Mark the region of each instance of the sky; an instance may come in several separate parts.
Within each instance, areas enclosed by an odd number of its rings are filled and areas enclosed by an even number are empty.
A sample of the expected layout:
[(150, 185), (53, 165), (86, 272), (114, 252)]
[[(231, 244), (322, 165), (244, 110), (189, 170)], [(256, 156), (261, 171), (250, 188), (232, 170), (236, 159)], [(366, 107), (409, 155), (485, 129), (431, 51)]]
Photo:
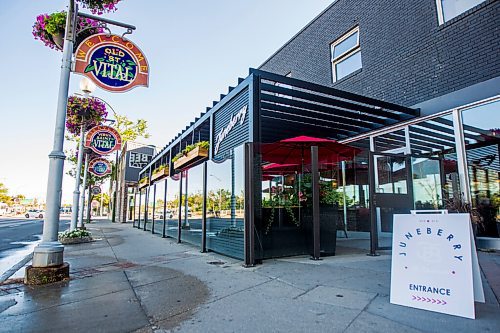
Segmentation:
[[(236, 86), (238, 77), (247, 77), (249, 68), (257, 68), (334, 0), (125, 0), (118, 4), (118, 11), (102, 16), (115, 20), (135, 25), (138, 29), (128, 38), (139, 46), (148, 59), (150, 70), (150, 88), (139, 87), (125, 93), (109, 93), (98, 88), (94, 94), (112, 105), (115, 111), (132, 119), (142, 118), (148, 120), (150, 139), (140, 141), (161, 148), (191, 121), (227, 91), (228, 86)], [(7, 186), (11, 195), (22, 194), (29, 198), (45, 199), (49, 162), (48, 155), (52, 148), (62, 53), (45, 47), (42, 42), (34, 39), (31, 32), (37, 15), (64, 10), (68, 2), (63, 0), (16, 1), (0, 0), (0, 62), (2, 70), (0, 85), (0, 181)], [(70, 203), (75, 180), (65, 175), (63, 182), (63, 203)], [(78, 84), (82, 76), (71, 74), (70, 93), (80, 92)], [(122, 34), (124, 29), (110, 26), (113, 33)], [(74, 143), (66, 142), (65, 149), (73, 148)]]

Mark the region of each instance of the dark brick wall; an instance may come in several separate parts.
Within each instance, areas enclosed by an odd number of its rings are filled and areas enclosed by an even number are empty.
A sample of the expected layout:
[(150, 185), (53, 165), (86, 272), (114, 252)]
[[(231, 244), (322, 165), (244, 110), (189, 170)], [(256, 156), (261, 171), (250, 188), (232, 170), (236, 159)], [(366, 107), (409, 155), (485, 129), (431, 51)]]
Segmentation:
[[(260, 69), (284, 75), (291, 72), (293, 77), (409, 106), (422, 102), (498, 76), (500, 72), (500, 47), (499, 20), (500, 0), (489, 0), (440, 26), (438, 25), (436, 0), (339, 0), (261, 66)], [(360, 25), (360, 41), (363, 69), (333, 84), (332, 80), (330, 54), (330, 44), (356, 25)]]

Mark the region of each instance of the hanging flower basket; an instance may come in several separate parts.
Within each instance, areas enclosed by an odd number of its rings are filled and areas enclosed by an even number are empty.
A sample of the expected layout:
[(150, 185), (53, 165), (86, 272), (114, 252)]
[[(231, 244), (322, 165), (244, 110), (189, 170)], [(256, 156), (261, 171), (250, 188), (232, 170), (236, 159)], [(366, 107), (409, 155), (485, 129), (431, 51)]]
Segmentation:
[[(35, 39), (42, 41), (47, 46), (53, 49), (62, 50), (63, 48), (67, 13), (63, 11), (55, 13), (38, 15), (35, 23), (33, 26), (33, 31), (32, 33)], [(76, 28), (77, 34), (73, 52), (83, 40), (92, 35), (103, 32), (103, 29), (98, 26), (98, 22), (91, 19), (79, 17)]]
[(82, 7), (88, 9), (94, 14), (100, 15), (104, 13), (106, 13), (113, 12), (117, 10), (116, 5), (122, 0), (77, 0), (78, 3), (82, 5)]
[(209, 144), (206, 140), (192, 145), (188, 146), (180, 153), (175, 156), (172, 160), (174, 164), (174, 169), (187, 169), (191, 166), (208, 157), (209, 153), (208, 148), (209, 150)]
[(157, 181), (169, 176), (169, 167), (166, 165), (161, 165), (152, 172), (151, 179), (153, 181)]
[(149, 186), (150, 182), (149, 183), (149, 178), (147, 177), (143, 177), (145, 178), (140, 179), (138, 185), (139, 190), (145, 187)]
[(102, 123), (107, 116), (106, 105), (100, 100), (96, 98), (82, 98), (75, 96), (71, 96), (68, 98), (67, 109), (66, 128), (72, 135), (79, 135), (82, 122), (83, 119), (86, 125), (85, 131)]

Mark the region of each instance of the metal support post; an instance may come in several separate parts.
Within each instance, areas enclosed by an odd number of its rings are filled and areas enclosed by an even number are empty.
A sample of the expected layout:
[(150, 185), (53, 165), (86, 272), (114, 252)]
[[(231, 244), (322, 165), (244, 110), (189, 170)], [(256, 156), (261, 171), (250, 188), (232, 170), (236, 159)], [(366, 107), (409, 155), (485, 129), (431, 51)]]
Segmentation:
[(155, 222), (155, 218), (156, 200), (156, 182), (153, 186), (153, 201), (152, 218), (152, 222), (151, 233), (154, 234)]
[(89, 158), (89, 154), (86, 154), (85, 158), (84, 175), (82, 186), (82, 190), (83, 192), (80, 198), (79, 216), (78, 221), (77, 227), (81, 229), (82, 227), (83, 229), (83, 217), (85, 198), (85, 193), (87, 184), (88, 170)]
[(115, 157), (114, 174), (114, 188), (113, 195), (112, 214), (112, 223), (116, 222), (115, 221), (116, 215), (116, 193), (118, 188), (117, 184), (117, 180), (118, 168), (117, 169), (118, 161), (118, 151), (116, 151)]
[(254, 175), (254, 148), (253, 143), (246, 143), (245, 146), (245, 207), (244, 230), (244, 267), (251, 267), (255, 266), (255, 242), (254, 205)]
[(457, 164), (459, 177), (459, 181), (462, 195), (462, 200), (467, 203), (472, 203), (471, 199), (472, 197), (470, 189), (470, 182), (467, 164), (467, 157), (465, 143), (463, 126), (463, 122), (460, 110), (456, 109), (453, 112), (453, 124), (455, 137), (455, 141), (457, 156)]
[(313, 254), (311, 259), (316, 260), (320, 260), (320, 233), (319, 196), (319, 181), (318, 158), (318, 146), (311, 146), (311, 165), (312, 181), (313, 217)]
[[(88, 191), (87, 208), (87, 215), (86, 217), (87, 223), (90, 223), (91, 217), (91, 207), (92, 195), (91, 190), (91, 186), (89, 183), (88, 187)], [(82, 228), (84, 227), (83, 225)]]
[(182, 170), (180, 174), (179, 185), (179, 196), (178, 215), (178, 235), (177, 242), (180, 243), (181, 243), (181, 237), (182, 209), (182, 185), (183, 173)]
[(138, 211), (138, 215), (137, 228), (140, 229), (141, 217), (141, 211), (142, 195), (142, 190), (139, 190), (139, 194)]
[(85, 130), (84, 117), (82, 117), (82, 123), (80, 127), (80, 139), (78, 151), (78, 159), (76, 169), (75, 181), (75, 185), (73, 194), (72, 215), (71, 213), (70, 231), (76, 230), (77, 226), (79, 207), (80, 188), (81, 172), (82, 165), (84, 152), (83, 151), (83, 147), (85, 136)]
[(46, 201), (46, 213), (44, 222), (42, 240), (40, 244), (35, 247), (33, 254), (32, 267), (44, 267), (59, 266), (63, 264), (63, 258), (64, 246), (58, 241), (58, 237), (62, 188), (62, 183), (64, 171), (64, 161), (66, 157), (64, 153), (64, 139), (68, 94), (71, 66), (71, 59), (73, 51), (74, 28), (75, 6), (74, 0), (70, 0), (68, 10), (66, 24), (59, 88), (56, 119), (52, 152), (49, 155), (49, 170)]
[(204, 253), (206, 252), (206, 234), (207, 220), (206, 216), (207, 210), (207, 162), (203, 162), (203, 178), (202, 203), (202, 227), (201, 252)]

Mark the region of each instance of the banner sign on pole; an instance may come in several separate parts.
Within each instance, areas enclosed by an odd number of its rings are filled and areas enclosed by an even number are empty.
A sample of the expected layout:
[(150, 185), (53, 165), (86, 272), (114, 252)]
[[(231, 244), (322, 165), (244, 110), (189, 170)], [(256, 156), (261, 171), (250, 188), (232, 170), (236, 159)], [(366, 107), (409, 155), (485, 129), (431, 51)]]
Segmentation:
[(484, 302), (484, 295), (482, 287), (469, 214), (394, 214), (390, 303), (475, 319), (474, 300)]
[(97, 158), (89, 162), (89, 164), (88, 171), (97, 176), (100, 177), (104, 176), (111, 173), (111, 169), (112, 169), (111, 163), (107, 160), (102, 158)]
[(124, 92), (138, 86), (148, 86), (149, 74), (149, 68), (147, 60), (142, 51), (133, 43), (129, 40), (117, 35), (103, 33), (93, 35), (85, 39), (78, 47), (75, 53), (75, 65), (74, 72), (79, 73), (87, 77), (104, 90), (112, 92)]
[(85, 147), (92, 149), (96, 153), (100, 155), (107, 155), (117, 150), (121, 150), (121, 137), (119, 133), (113, 128), (108, 126), (95, 126), (87, 133), (85, 143)]

